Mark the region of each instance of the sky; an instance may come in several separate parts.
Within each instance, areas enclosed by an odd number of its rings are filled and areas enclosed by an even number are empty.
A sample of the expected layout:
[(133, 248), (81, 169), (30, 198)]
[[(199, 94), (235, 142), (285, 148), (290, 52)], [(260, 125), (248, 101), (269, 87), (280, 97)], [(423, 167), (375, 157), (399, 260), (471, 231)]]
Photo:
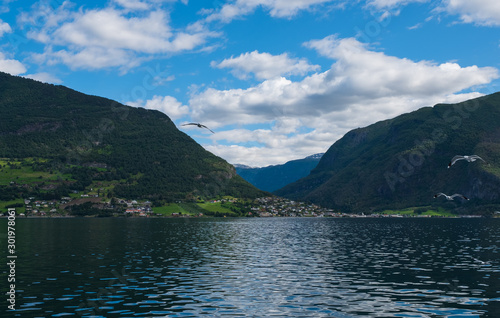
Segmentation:
[[(279, 164), (325, 151), (348, 131), (438, 103), (454, 103), (500, 91), (500, 1), (496, 0), (224, 0), (135, 0), (81, 1), (46, 0), (42, 1), (0, 0), (0, 71), (41, 81), (65, 86), (84, 93), (109, 98), (131, 106), (158, 110), (168, 115), (177, 126), (206, 149), (231, 163), (258, 167)], [(216, 133), (194, 126), (182, 126), (191, 122), (203, 123)]]

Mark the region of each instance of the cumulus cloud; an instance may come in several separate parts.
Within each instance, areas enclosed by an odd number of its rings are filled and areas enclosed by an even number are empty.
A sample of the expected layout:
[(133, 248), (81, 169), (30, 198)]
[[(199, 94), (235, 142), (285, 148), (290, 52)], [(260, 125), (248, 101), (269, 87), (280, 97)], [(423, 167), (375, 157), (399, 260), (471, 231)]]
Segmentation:
[(62, 82), (60, 79), (50, 74), (45, 72), (40, 72), (42, 73), (38, 73), (26, 75), (24, 77), (36, 80), (42, 82), (56, 84), (61, 84)]
[(220, 125), (225, 122), (231, 122), (237, 124), (249, 124), (272, 120), (274, 117), (274, 112), (280, 112), (281, 105), (291, 104), (295, 103), (296, 99), (288, 89), (294, 84), (289, 80), (281, 77), (267, 80), (256, 86), (245, 89), (218, 90), (210, 88), (202, 92), (191, 97), (190, 104), (192, 110), (192, 114), (195, 118), (207, 120), (211, 121), (212, 126), (216, 125)]
[(371, 51), (354, 38), (340, 39), (331, 36), (323, 39), (307, 42), (305, 46), (316, 50), (321, 54), (335, 60), (331, 68), (323, 73), (316, 73), (306, 77), (300, 81), (294, 82), (283, 77), (266, 80), (255, 86), (245, 89), (218, 90), (210, 88), (192, 97), (190, 103), (194, 116), (215, 121), (222, 118), (235, 121), (241, 124), (246, 124), (271, 120), (280, 112), (292, 116), (319, 116), (333, 112), (338, 112), (358, 103), (397, 96), (414, 99), (451, 94), (473, 86), (487, 83), (498, 77), (497, 69), (488, 67), (480, 68), (476, 66), (462, 67), (455, 63), (436, 64), (428, 61), (417, 62), (386, 55), (381, 52)]
[(129, 106), (142, 107), (148, 109), (158, 110), (164, 113), (169, 116), (173, 121), (189, 113), (189, 107), (185, 105), (178, 101), (175, 97), (169, 96), (156, 96), (156, 94), (153, 98), (144, 102), (142, 101), (128, 102)]
[(131, 68), (140, 64), (139, 60), (130, 52), (124, 50), (100, 47), (88, 47), (78, 51), (68, 50), (61, 50), (53, 52), (50, 50), (42, 54), (36, 56), (38, 60), (46, 60), (49, 65), (60, 63), (62, 63), (74, 70), (77, 69), (84, 69), (93, 70), (114, 67), (124, 67)]
[(337, 61), (331, 68), (331, 76), (337, 79), (342, 78), (342, 86), (349, 91), (363, 92), (366, 97), (375, 98), (381, 96), (408, 95), (419, 96), (453, 93), (477, 85), (488, 83), (493, 79), (498, 78), (498, 70), (491, 67), (480, 68), (476, 66), (462, 67), (456, 63), (450, 63), (437, 64), (430, 61), (423, 61), (415, 62), (408, 59), (388, 56), (381, 52), (369, 51), (365, 45), (352, 38), (338, 40), (334, 35), (323, 39), (307, 42), (305, 46), (316, 50), (321, 54)]
[(150, 9), (150, 5), (147, 3), (142, 1), (136, 0), (114, 0), (117, 4), (127, 9), (134, 10), (146, 10)]
[(25, 66), (20, 62), (16, 60), (6, 58), (4, 54), (0, 52), (0, 71), (11, 74), (12, 75), (19, 75), (25, 73), (27, 70)]
[(373, 7), (377, 9), (392, 9), (398, 7), (407, 5), (411, 3), (417, 2), (418, 3), (427, 2), (430, 0), (367, 0), (367, 6), (369, 6)]
[(272, 165), (282, 164), (288, 161), (296, 159), (302, 159), (311, 154), (311, 152), (307, 153), (301, 153), (301, 151), (294, 151), (294, 149), (288, 148), (280, 149), (272, 152), (269, 148), (264, 147), (231, 145), (232, 146), (216, 145), (208, 145), (203, 148), (227, 160), (232, 164), (244, 164), (253, 167), (262, 167)]
[(12, 31), (12, 30), (9, 24), (5, 22), (3, 22), (0, 18), (0, 37), (1, 37), (6, 33), (11, 33)]
[(169, 40), (173, 35), (168, 23), (168, 18), (164, 12), (160, 11), (150, 12), (147, 16), (140, 18), (128, 18), (122, 15), (120, 11), (110, 8), (101, 10), (91, 10), (77, 15), (75, 19), (60, 26), (54, 33), (56, 44), (66, 44), (75, 45), (81, 47), (100, 47), (104, 46), (109, 49), (124, 49), (147, 53), (154, 53), (172, 50), (172, 45)]
[(235, 19), (236, 19), (251, 13), (259, 7), (261, 7), (268, 12), (272, 17), (285, 18), (289, 18), (295, 16), (298, 12), (314, 8), (314, 7), (322, 4), (338, 2), (338, 0), (296, 0), (292, 1), (286, 0), (237, 0), (237, 1), (223, 5), (220, 10), (211, 13), (206, 19), (208, 22), (213, 21), (220, 21), (228, 23)]
[[(217, 139), (227, 138), (238, 144), (225, 145), (216, 143), (204, 146), (206, 149), (215, 154), (226, 159), (233, 164), (245, 164), (250, 166), (259, 167), (270, 165), (281, 164), (294, 159), (301, 159), (312, 154), (326, 151), (334, 139), (335, 135), (322, 133), (315, 131), (303, 134), (297, 134), (292, 136), (284, 135), (278, 133), (272, 129), (249, 130), (241, 129), (235, 130), (218, 132), (212, 136), (212, 139), (219, 138)], [(254, 145), (256, 140), (260, 141), (259, 145)], [(325, 139), (329, 141), (324, 142)]]
[(492, 26), (500, 26), (500, 2), (493, 0), (445, 0), (443, 4), (443, 10), (453, 15), (459, 15), (461, 20), (465, 23), (474, 23), (479, 25)]
[[(192, 96), (189, 103), (192, 118), (203, 121), (214, 127), (227, 125), (229, 123), (238, 125), (259, 124), (267, 125), (267, 135), (247, 132), (246, 140), (240, 137), (244, 131), (220, 133), (213, 136), (214, 140), (236, 142), (235, 138), (240, 138), (238, 142), (260, 141), (265, 140), (264, 149), (286, 153), (285, 141), (301, 140), (306, 134), (313, 145), (311, 153), (324, 151), (337, 139), (351, 129), (368, 125), (376, 121), (393, 117), (405, 112), (442, 102), (456, 102), (480, 95), (472, 94), (461, 95), (461, 91), (490, 82), (499, 77), (498, 70), (492, 67), (462, 66), (451, 62), (439, 64), (429, 61), (415, 61), (388, 55), (373, 50), (353, 38), (339, 39), (333, 35), (322, 39), (310, 41), (304, 44), (308, 48), (316, 50), (322, 55), (333, 60), (331, 68), (324, 72), (311, 74), (299, 81), (294, 81), (281, 77), (268, 79), (255, 86), (244, 89), (217, 90), (209, 88)], [(216, 154), (220, 155), (231, 148), (219, 144), (211, 146)], [(235, 162), (229, 153), (224, 155), (229, 161)], [(293, 149), (299, 153), (300, 143), (296, 143), (298, 147)], [(289, 131), (282, 130), (289, 124)], [(253, 165), (247, 160), (242, 163)]]
[(285, 0), (262, 0), (258, 1), (260, 5), (269, 10), (271, 16), (276, 17), (290, 17), (296, 15), (299, 11), (303, 10), (307, 10), (312, 8), (318, 5), (328, 3), (339, 2), (335, 0), (297, 0), (293, 1)]
[(212, 62), (211, 66), (219, 69), (226, 68), (230, 68), (233, 75), (241, 79), (246, 79), (250, 73), (253, 73), (257, 79), (268, 79), (283, 75), (304, 75), (310, 72), (319, 70), (320, 66), (309, 64), (306, 59), (289, 58), (287, 53), (285, 53), (275, 56), (268, 53), (259, 53), (257, 50), (249, 53), (244, 53), (237, 57), (232, 57), (228, 59), (224, 59), (221, 63)]
[[(500, 25), (500, 2), (493, 0), (442, 0), (435, 11), (438, 12), (446, 12), (451, 15), (458, 15), (462, 22), (467, 23), (473, 23), (478, 25), (491, 26), (496, 26)], [(367, 6), (380, 10), (393, 10), (407, 5), (411, 3), (418, 3), (429, 2), (429, 0), (367, 0)]]
[[(160, 9), (149, 11), (147, 3), (139, 1), (125, 0), (116, 1), (127, 10), (123, 10), (114, 7), (86, 10), (81, 9), (76, 11), (65, 2), (61, 7), (51, 11), (47, 11), (42, 7), (27, 14), (20, 15), (19, 21), (24, 24), (31, 24), (42, 19), (44, 22), (43, 27), (28, 32), (28, 36), (46, 45), (45, 60), (55, 63), (62, 63), (74, 68), (98, 69), (108, 67), (115, 67), (128, 68), (139, 65), (143, 59), (192, 50), (203, 47), (209, 38), (217, 36), (217, 34), (208, 30), (202, 25), (196, 28), (188, 26), (184, 30), (180, 29), (173, 30), (170, 24), (170, 18), (167, 12)], [(56, 50), (55, 48), (64, 47)]]

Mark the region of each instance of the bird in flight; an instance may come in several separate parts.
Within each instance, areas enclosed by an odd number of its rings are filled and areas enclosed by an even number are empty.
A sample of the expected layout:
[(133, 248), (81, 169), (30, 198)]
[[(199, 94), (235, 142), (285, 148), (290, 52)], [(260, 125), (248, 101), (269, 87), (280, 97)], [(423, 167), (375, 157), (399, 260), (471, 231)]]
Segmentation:
[(206, 126), (199, 123), (188, 123), (186, 124), (181, 125), (183, 126), (190, 125), (194, 125), (200, 128), (204, 128), (208, 130), (213, 133), (215, 132), (213, 131)]
[(483, 161), (484, 162), (485, 162), (482, 158), (477, 155), (473, 155), (467, 156), (468, 155), (463, 156), (459, 155), (457, 155), (453, 157), (448, 166), (449, 169), (456, 161), (461, 160), (465, 160), (468, 162), (473, 162), (477, 160), (478, 159)]
[(466, 200), (468, 200), (470, 199), (464, 196), (465, 195), (458, 194), (454, 194), (450, 196), (443, 193), (439, 193), (435, 195), (434, 194), (434, 198), (436, 198), (440, 196), (443, 196), (448, 200), (452, 201), (455, 197), (459, 197)]

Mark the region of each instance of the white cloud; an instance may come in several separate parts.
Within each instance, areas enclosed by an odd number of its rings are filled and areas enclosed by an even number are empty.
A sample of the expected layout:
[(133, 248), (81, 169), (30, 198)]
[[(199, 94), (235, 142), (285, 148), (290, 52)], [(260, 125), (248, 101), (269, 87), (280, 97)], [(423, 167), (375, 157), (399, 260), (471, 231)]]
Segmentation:
[(373, 7), (380, 10), (383, 9), (392, 9), (398, 7), (407, 5), (411, 3), (421, 3), (430, 1), (428, 0), (367, 0), (367, 5)]
[(259, 7), (261, 7), (268, 11), (272, 17), (285, 18), (289, 18), (294, 16), (299, 12), (303, 10), (308, 10), (322, 4), (338, 2), (338, 0), (292, 0), (294, 1), (286, 0), (237, 0), (234, 2), (223, 5), (221, 9), (216, 12), (211, 13), (206, 19), (208, 22), (213, 21), (220, 21), (228, 23), (235, 19), (236, 19), (251, 13)]
[(27, 70), (25, 66), (20, 62), (16, 60), (6, 58), (4, 54), (0, 52), (0, 71), (11, 74), (12, 75), (19, 75), (25, 73)]
[(147, 3), (137, 0), (114, 0), (117, 4), (127, 9), (134, 10), (146, 10), (150, 9), (150, 5)]
[[(212, 144), (204, 146), (209, 151), (219, 156), (224, 158), (233, 164), (244, 164), (255, 167), (259, 167), (278, 164), (282, 164), (293, 159), (301, 159), (312, 154), (326, 151), (336, 136), (315, 131), (309, 133), (290, 136), (280, 134), (272, 129), (249, 130), (241, 129), (221, 132), (217, 131), (216, 134), (212, 135), (212, 139), (230, 138), (233, 142), (241, 144), (226, 145), (218, 144)], [(252, 141), (260, 140), (262, 145), (256, 145), (252, 146)], [(242, 145), (243, 142), (248, 142), (250, 145)]]
[(0, 2), (0, 13), (5, 13), (10, 12), (11, 8), (10, 2), (17, 1), (15, 0), (3, 0), (1, 4)]
[(476, 66), (462, 67), (455, 63), (436, 64), (428, 61), (415, 62), (407, 59), (388, 56), (380, 52), (370, 51), (363, 44), (352, 38), (339, 40), (332, 36), (319, 40), (311, 41), (305, 44), (308, 47), (316, 49), (322, 55), (337, 60), (330, 70), (336, 79), (342, 78), (342, 86), (346, 89), (364, 93), (366, 97), (375, 98), (379, 96), (392, 96), (397, 95), (420, 96), (438, 95), (454, 93), (473, 86), (488, 83), (493, 79), (498, 78), (498, 70), (491, 67), (480, 68)]
[(314, 117), (341, 111), (356, 104), (396, 96), (414, 99), (451, 94), (473, 86), (487, 83), (498, 76), (498, 71), (493, 68), (480, 68), (476, 66), (462, 67), (455, 63), (444, 63), (439, 65), (426, 61), (416, 62), (386, 55), (382, 53), (368, 50), (363, 44), (352, 38), (338, 40), (332, 36), (319, 40), (311, 41), (305, 44), (307, 47), (316, 49), (321, 54), (337, 61), (324, 73), (316, 73), (296, 82), (283, 78), (275, 78), (264, 81), (258, 85), (247, 89), (216, 90), (210, 88), (192, 97), (190, 104), (195, 117), (213, 120), (223, 119), (241, 124), (247, 124), (273, 120), (278, 113), (294, 116)]
[[(496, 0), (442, 0), (436, 9), (437, 12), (444, 11), (451, 15), (458, 15), (463, 23), (471, 23), (488, 26), (496, 26), (500, 25), (500, 2)], [(389, 10), (399, 8), (407, 5), (411, 3), (418, 3), (431, 2), (428, 0), (367, 0), (367, 6), (372, 7), (378, 10)]]
[(41, 42), (45, 43), (51, 39), (50, 33), (62, 23), (72, 18), (76, 14), (72, 11), (73, 5), (70, 1), (65, 1), (58, 7), (54, 7), (55, 3), (50, 3), (46, 1), (39, 1), (32, 6), (30, 11), (21, 12), (17, 18), (18, 23), (20, 28), (28, 30), (27, 36)]
[(227, 121), (236, 124), (248, 124), (269, 121), (274, 119), (274, 112), (280, 112), (283, 106), (289, 104), (294, 104), (296, 101), (295, 92), (289, 90), (293, 84), (291, 81), (284, 78), (274, 78), (265, 81), (257, 86), (243, 89), (217, 90), (210, 88), (201, 93), (193, 96), (190, 101), (193, 116), (198, 119), (209, 120), (212, 126), (216, 125), (219, 126)]
[(102, 10), (92, 10), (77, 15), (74, 20), (64, 24), (53, 33), (55, 37), (56, 44), (66, 44), (75, 45), (79, 47), (105, 47), (109, 49), (126, 49), (139, 52), (154, 53), (165, 51), (171, 49), (171, 44), (168, 39), (173, 35), (168, 24), (168, 19), (165, 13), (161, 11), (150, 12), (149, 15), (143, 18), (128, 18), (124, 16), (117, 10), (109, 8)]
[(461, 20), (465, 23), (474, 23), (479, 25), (492, 26), (500, 26), (500, 2), (496, 0), (444, 0), (444, 10), (453, 15), (459, 15)]
[(42, 73), (38, 73), (26, 75), (24, 77), (47, 83), (58, 84), (62, 83), (62, 81), (58, 78), (50, 74), (45, 72), (40, 72)]
[(188, 25), (184, 31), (180, 28), (173, 30), (170, 24), (170, 18), (165, 11), (158, 9), (151, 11), (146, 11), (148, 3), (129, 0), (121, 0), (117, 2), (128, 9), (135, 9), (140, 11), (134, 12), (125, 11), (112, 7), (89, 10), (75, 10), (65, 2), (62, 6), (54, 10), (50, 11), (43, 7), (36, 8), (29, 14), (20, 15), (19, 21), (24, 24), (40, 23), (43, 19), (43, 27), (34, 28), (28, 33), (29, 37), (45, 44), (45, 51), (42, 55), (43, 59), (52, 63), (63, 63), (74, 69), (80, 68), (95, 69), (114, 67), (119, 67), (123, 70), (139, 65), (145, 59), (202, 48), (209, 38), (218, 36), (217, 33), (209, 31), (202, 24), (195, 28)]
[[(310, 141), (312, 146), (307, 150), (316, 149), (311, 153), (324, 151), (338, 138), (353, 128), (362, 127), (383, 119), (391, 118), (405, 112), (442, 102), (455, 102), (480, 95), (476, 93), (464, 95), (459, 92), (490, 82), (499, 77), (498, 70), (492, 67), (462, 66), (455, 63), (447, 63), (437, 64), (430, 61), (414, 61), (387, 55), (381, 52), (374, 51), (353, 38), (338, 39), (332, 35), (323, 39), (310, 41), (304, 45), (333, 60), (331, 68), (325, 72), (313, 74), (295, 82), (284, 78), (274, 78), (266, 80), (255, 86), (243, 89), (218, 90), (211, 88), (193, 95), (189, 103), (192, 118), (213, 127), (222, 127), (229, 124), (236, 125), (259, 124), (269, 128), (256, 132), (235, 131), (231, 130), (221, 134), (222, 128), (211, 138), (216, 144), (210, 146), (215, 153), (234, 163), (257, 165), (249, 157), (244, 161), (236, 162), (240, 155), (236, 153), (232, 154), (223, 141), (237, 143), (261, 143), (264, 151), (286, 154), (291, 142), (300, 141), (293, 144), (294, 153), (304, 153), (301, 142)], [(264, 155), (261, 165), (267, 160)]]
[(36, 59), (40, 61), (46, 60), (49, 65), (60, 63), (68, 65), (72, 70), (81, 69), (100, 69), (114, 67), (120, 67), (124, 66), (131, 68), (139, 65), (139, 61), (132, 53), (125, 50), (99, 47), (88, 47), (78, 51), (66, 50), (61, 50), (54, 52), (50, 51), (50, 50), (40, 55), (36, 55)]
[(299, 11), (304, 10), (310, 9), (315, 6), (331, 2), (339, 2), (336, 0), (296, 0), (292, 1), (288, 0), (261, 0), (260, 3), (263, 7), (267, 8), (270, 12), (271, 16), (276, 17), (290, 17), (296, 15)]
[(5, 22), (3, 22), (0, 18), (0, 37), (1, 37), (6, 33), (11, 33), (12, 31), (12, 30), (9, 24)]
[(173, 120), (175, 120), (189, 113), (189, 107), (185, 105), (178, 101), (175, 97), (169, 96), (163, 96), (165, 97), (155, 95), (152, 99), (148, 100), (145, 102), (141, 101), (131, 102), (127, 102), (127, 104), (133, 106), (138, 107), (142, 107), (148, 109), (158, 110), (164, 113), (168, 116)]
[(268, 79), (283, 75), (304, 75), (310, 72), (319, 70), (320, 66), (309, 64), (306, 59), (289, 58), (287, 53), (285, 53), (275, 56), (268, 53), (259, 53), (257, 50), (249, 53), (244, 53), (237, 57), (232, 57), (229, 59), (224, 59), (221, 63), (211, 62), (212, 67), (221, 68), (228, 68), (232, 69), (231, 73), (235, 76), (241, 79), (247, 78), (249, 73), (253, 73), (257, 79)]
[(269, 148), (261, 147), (248, 147), (236, 145), (227, 146), (219, 145), (206, 145), (204, 148), (220, 157), (225, 158), (230, 164), (244, 164), (253, 167), (262, 167), (272, 165), (282, 164), (288, 161), (296, 159), (301, 159), (313, 153), (318, 153), (322, 151), (316, 152), (316, 149), (309, 149), (313, 152), (304, 153), (298, 152), (291, 148), (285, 148), (277, 150), (270, 150)]

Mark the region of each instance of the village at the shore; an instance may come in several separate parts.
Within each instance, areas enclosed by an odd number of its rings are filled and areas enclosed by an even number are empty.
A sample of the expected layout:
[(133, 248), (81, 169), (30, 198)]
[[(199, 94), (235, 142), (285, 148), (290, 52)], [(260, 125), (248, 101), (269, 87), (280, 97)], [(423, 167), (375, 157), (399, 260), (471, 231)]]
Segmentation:
[[(97, 211), (101, 211), (98, 216), (152, 217), (207, 217), (202, 213), (187, 214), (180, 211), (167, 214), (156, 212), (151, 201), (144, 200), (134, 200), (118, 199), (114, 198), (107, 201), (97, 195), (94, 196), (84, 195), (79, 198), (69, 197), (63, 197), (59, 200), (40, 200), (34, 197), (31, 197), (24, 200), (24, 204), (17, 206), (19, 216), (32, 217), (63, 217), (74, 216), (74, 214), (68, 212), (73, 207), (86, 203)], [(352, 218), (369, 217), (407, 217), (408, 215), (393, 213), (377, 213), (365, 214), (345, 213), (331, 209), (321, 207), (314, 204), (296, 201), (274, 196), (259, 198), (251, 202), (245, 201), (244, 207), (247, 212), (244, 216), (257, 217), (330, 217), (341, 218), (348, 217)], [(213, 204), (235, 203), (239, 200), (235, 198), (228, 199), (215, 199), (206, 202)], [(431, 215), (417, 215), (421, 217), (431, 217)]]
[[(158, 217), (166, 215), (156, 212), (150, 201), (115, 199), (103, 202), (101, 197), (96, 196), (82, 195), (81, 198), (62, 197), (60, 200), (42, 200), (32, 197), (25, 199), (24, 204), (16, 207), (23, 211), (20, 216), (41, 217), (50, 217), (71, 216), (67, 209), (88, 202), (92, 203), (92, 206), (104, 212), (109, 211), (115, 216), (142, 217), (149, 217), (154, 216)], [(353, 216), (317, 206), (318, 205), (304, 203), (277, 197), (263, 197), (257, 199), (252, 202), (246, 202), (245, 209), (248, 210), (247, 216), (262, 217), (330, 217)], [(171, 217), (200, 217), (205, 216), (201, 213), (193, 215), (180, 212), (175, 212), (167, 215)], [(238, 199), (230, 198), (232, 199), (217, 199), (208, 201), (208, 203), (218, 204), (219, 203), (235, 203)]]

